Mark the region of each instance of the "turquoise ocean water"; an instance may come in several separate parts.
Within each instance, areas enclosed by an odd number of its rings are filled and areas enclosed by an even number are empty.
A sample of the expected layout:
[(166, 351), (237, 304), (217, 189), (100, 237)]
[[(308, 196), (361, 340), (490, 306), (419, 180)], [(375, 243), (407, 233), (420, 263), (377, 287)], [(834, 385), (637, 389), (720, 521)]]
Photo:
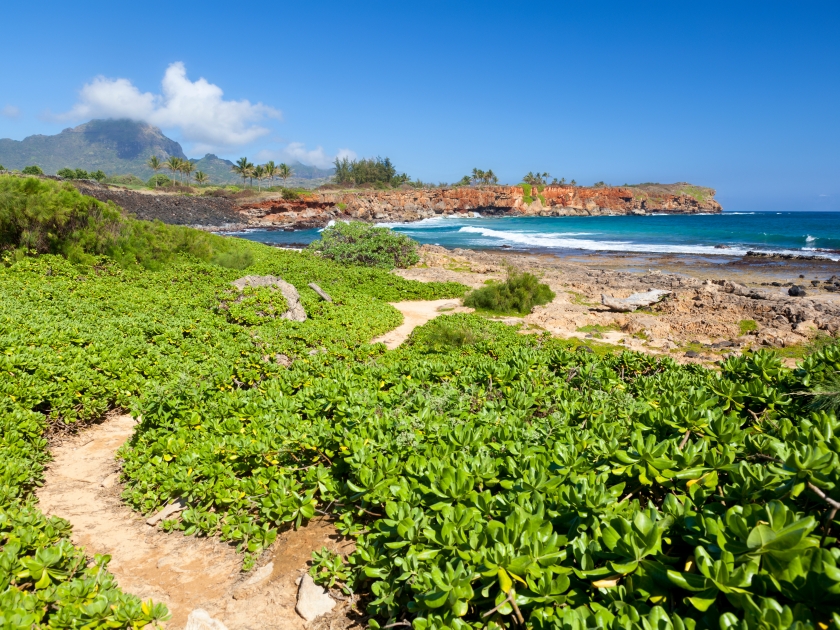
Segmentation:
[[(500, 248), (547, 253), (622, 252), (699, 255), (705, 257), (722, 257), (743, 256), (749, 250), (778, 253), (814, 255), (840, 261), (840, 212), (725, 212), (717, 215), (665, 215), (597, 217), (512, 217), (508, 218), (478, 217), (435, 218), (412, 223), (382, 223), (423, 243), (436, 244), (450, 248), (491, 249)], [(293, 232), (254, 230), (237, 234), (253, 240), (283, 245), (301, 245), (318, 238), (319, 230), (312, 229)]]

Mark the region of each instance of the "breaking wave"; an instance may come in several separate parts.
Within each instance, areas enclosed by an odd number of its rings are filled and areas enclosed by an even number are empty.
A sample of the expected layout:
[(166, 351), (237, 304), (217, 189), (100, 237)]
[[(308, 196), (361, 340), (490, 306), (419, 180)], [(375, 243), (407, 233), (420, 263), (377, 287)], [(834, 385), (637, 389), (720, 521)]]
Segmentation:
[[(547, 235), (513, 231), (502, 231), (472, 226), (463, 226), (458, 232), (478, 235), (487, 238), (531, 248), (562, 249), (574, 249), (590, 251), (600, 251), (675, 254), (685, 254), (727, 256), (744, 256), (750, 250), (775, 254), (802, 255), (802, 250), (747, 248), (736, 246), (723, 249), (708, 245), (644, 243), (622, 240), (598, 240), (570, 237), (592, 235), (592, 233), (559, 233)], [(837, 260), (836, 256), (822, 255), (821, 257)]]

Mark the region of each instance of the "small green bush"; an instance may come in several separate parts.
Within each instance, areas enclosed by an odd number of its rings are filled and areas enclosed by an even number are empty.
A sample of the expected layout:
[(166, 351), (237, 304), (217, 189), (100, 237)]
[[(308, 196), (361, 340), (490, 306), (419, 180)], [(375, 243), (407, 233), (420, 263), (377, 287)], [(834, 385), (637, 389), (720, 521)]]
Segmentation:
[(758, 330), (758, 326), (755, 320), (749, 319), (745, 319), (738, 322), (740, 334), (744, 335), (750, 332)]
[(361, 222), (355, 221), (347, 223), (340, 222), (325, 229), (321, 234), (321, 239), (311, 243), (308, 248), (321, 252), (324, 257), (343, 263), (388, 269), (408, 267), (418, 262), (417, 242), (404, 235), (395, 232), (387, 228), (377, 227)]
[(31, 165), (23, 168), (22, 173), (26, 175), (43, 175), (44, 173), (40, 167), (36, 165)]
[(500, 314), (513, 314), (526, 315), (530, 313), (534, 306), (546, 304), (554, 299), (555, 294), (547, 284), (540, 283), (538, 278), (533, 274), (511, 270), (506, 281), (493, 283), (469, 293), (464, 300), (465, 305), (474, 308)]
[(426, 326), (423, 342), (431, 349), (436, 351), (447, 350), (453, 348), (460, 348), (464, 346), (473, 345), (479, 338), (473, 330), (457, 319), (450, 316), (442, 316), (435, 319)]
[(156, 174), (148, 180), (146, 185), (151, 188), (159, 187), (168, 186), (172, 184), (172, 180), (167, 176), (163, 174)]
[(282, 193), (282, 198), (285, 200), (296, 200), (300, 199), (300, 194), (292, 189), (287, 188), (283, 188)]
[(251, 265), (254, 259), (252, 252), (249, 250), (230, 250), (216, 255), (212, 258), (211, 262), (222, 267), (239, 270), (243, 270)]

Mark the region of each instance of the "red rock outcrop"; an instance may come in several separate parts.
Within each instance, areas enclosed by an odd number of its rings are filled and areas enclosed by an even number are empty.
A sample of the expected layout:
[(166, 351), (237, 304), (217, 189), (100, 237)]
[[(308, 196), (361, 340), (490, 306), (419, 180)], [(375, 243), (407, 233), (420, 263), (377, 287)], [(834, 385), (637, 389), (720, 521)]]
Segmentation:
[(366, 221), (407, 222), (442, 215), (477, 212), (481, 214), (536, 216), (580, 216), (670, 213), (678, 214), (717, 213), (722, 211), (720, 204), (714, 200), (714, 190), (684, 185), (655, 187), (610, 187), (588, 188), (572, 186), (557, 186), (533, 187), (528, 197), (523, 186), (465, 187), (443, 189), (367, 191), (363, 192), (314, 192), (295, 200), (274, 199), (242, 205), (241, 210), (249, 224), (295, 228), (324, 226), (330, 219), (353, 219)]

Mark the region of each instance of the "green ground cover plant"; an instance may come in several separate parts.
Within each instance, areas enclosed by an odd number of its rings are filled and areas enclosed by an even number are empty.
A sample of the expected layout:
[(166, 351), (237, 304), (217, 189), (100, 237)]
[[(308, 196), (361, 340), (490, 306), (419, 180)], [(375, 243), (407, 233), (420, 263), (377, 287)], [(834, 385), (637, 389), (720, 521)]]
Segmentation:
[[(380, 354), (383, 348), (364, 345), (373, 337), (399, 325), (402, 316), (386, 301), (454, 297), (465, 290), (458, 284), (421, 285), (374, 269), (341, 266), (306, 252), (294, 254), (242, 241), (227, 244), (250, 256), (249, 273), (282, 276), (297, 286), (310, 319), (300, 323), (267, 316), (265, 300), (276, 310), (283, 308), (282, 297), (255, 295), (248, 314), (231, 317), (219, 307), (231, 283), (242, 271), (215, 264), (209, 251), (205, 260), (187, 252), (162, 250), (153, 242), (138, 258), (160, 263), (152, 269), (120, 257), (94, 256), (90, 265), (61, 255), (30, 251), (20, 257), (8, 245), (0, 269), (0, 492), (0, 628), (83, 627), (140, 628), (168, 617), (166, 607), (123, 593), (107, 570), (109, 557), (88, 558), (69, 542), (70, 523), (56, 517), (45, 517), (38, 509), (32, 491), (42, 481), (43, 467), (48, 458), (46, 435), (58, 427), (75, 428), (100, 420), (109, 409), (134, 409), (146, 392), (171, 386), (192, 387), (222, 375), (225, 391), (235, 392), (282, 374), (284, 368), (274, 360), (281, 352), (295, 360), (321, 348), (336, 360)], [(98, 210), (108, 219), (110, 210), (66, 192), (61, 186), (44, 190), (34, 179), (42, 195), (33, 206), (25, 188), (7, 188), (0, 200), (0, 216), (34, 216), (43, 224), (63, 226), (65, 217)], [(334, 304), (324, 303), (306, 284), (315, 280), (334, 296)], [(113, 217), (115, 223), (137, 229), (126, 217)], [(54, 242), (58, 252), (66, 251), (60, 239)]]
[(492, 313), (505, 315), (509, 314), (520, 315), (526, 315), (530, 313), (534, 306), (548, 304), (556, 295), (545, 283), (540, 283), (539, 278), (527, 272), (521, 272), (511, 269), (508, 273), (507, 279), (503, 282), (492, 282), (481, 288), (475, 290), (468, 294), (464, 300), (464, 305)]
[(405, 268), (417, 263), (420, 259), (417, 251), (418, 243), (408, 237), (387, 228), (377, 227), (358, 221), (338, 222), (322, 231), (320, 239), (310, 243), (309, 249), (320, 252), (323, 257), (343, 263), (384, 269)]
[[(97, 422), (110, 408), (130, 409), (142, 422), (121, 452), (125, 501), (147, 514), (180, 497), (189, 507), (164, 527), (182, 534), (216, 536), (239, 547), (249, 567), (284, 527), (302, 526), (315, 514), (328, 513), (357, 549), (347, 558), (319, 551), (311, 568), (316, 581), (359, 594), (370, 627), (579, 629), (638, 630), (799, 630), (840, 628), (840, 521), (840, 471), (836, 387), (840, 361), (838, 344), (823, 345), (790, 370), (770, 351), (729, 358), (713, 370), (631, 352), (600, 354), (473, 315), (445, 315), (419, 329), (394, 352), (367, 342), (402, 321), (387, 301), (459, 297), (462, 285), (413, 283), (378, 269), (337, 263), (309, 252), (296, 253), (231, 241), (253, 256), (246, 273), (279, 275), (298, 288), (309, 319), (300, 323), (269, 317), (232, 319), (219, 306), (238, 271), (180, 251), (153, 269), (100, 255), (89, 265), (54, 254), (5, 258), (0, 274), (0, 619), (2, 627), (139, 627), (166, 617), (165, 608), (120, 592), (103, 558), (87, 558), (68, 542), (68, 523), (39, 513), (32, 494), (48, 458), (45, 435), (57, 426)], [(314, 280), (335, 298), (323, 303), (307, 285)]]
[(756, 321), (751, 319), (747, 319), (738, 321), (740, 335), (744, 335), (750, 332), (758, 330), (758, 326)]

